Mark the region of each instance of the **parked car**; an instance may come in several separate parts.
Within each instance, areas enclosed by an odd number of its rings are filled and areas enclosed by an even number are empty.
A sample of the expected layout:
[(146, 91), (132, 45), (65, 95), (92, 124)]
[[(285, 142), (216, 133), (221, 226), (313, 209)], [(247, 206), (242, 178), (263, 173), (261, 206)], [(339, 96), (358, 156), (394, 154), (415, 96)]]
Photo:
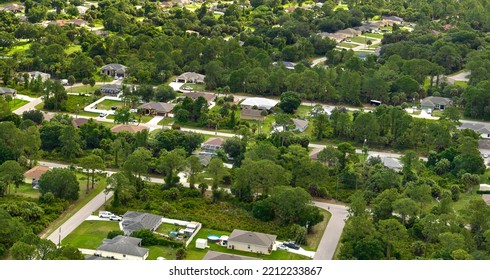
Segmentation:
[(122, 221), (122, 217), (121, 216), (113, 215), (108, 218), (112, 221)]
[(484, 158), (488, 158), (488, 154), (486, 153), (484, 153), (483, 156)]
[(107, 113), (101, 113), (100, 112), (99, 117), (103, 118), (103, 117), (107, 116)]
[(300, 246), (294, 242), (293, 241), (289, 241), (287, 242), (283, 242), (283, 245), (289, 248), (294, 249), (300, 249)]
[(111, 110), (116, 110), (117, 108), (117, 106), (113, 106), (112, 105)]
[(108, 211), (99, 211), (99, 217), (102, 218), (112, 218), (110, 217), (115, 216), (114, 214)]
[(187, 86), (182, 89), (186, 90), (193, 90), (193, 88), (189, 86)]
[(430, 109), (427, 109), (427, 113), (430, 114), (432, 114), (432, 109), (428, 108)]

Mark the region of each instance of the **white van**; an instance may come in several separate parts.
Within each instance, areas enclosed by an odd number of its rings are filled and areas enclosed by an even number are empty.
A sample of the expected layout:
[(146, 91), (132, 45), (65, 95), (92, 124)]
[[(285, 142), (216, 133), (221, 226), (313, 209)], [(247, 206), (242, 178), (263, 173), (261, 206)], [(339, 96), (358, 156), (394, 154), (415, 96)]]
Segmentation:
[(116, 215), (114, 215), (114, 214), (108, 211), (99, 211), (99, 217), (102, 218), (109, 218)]

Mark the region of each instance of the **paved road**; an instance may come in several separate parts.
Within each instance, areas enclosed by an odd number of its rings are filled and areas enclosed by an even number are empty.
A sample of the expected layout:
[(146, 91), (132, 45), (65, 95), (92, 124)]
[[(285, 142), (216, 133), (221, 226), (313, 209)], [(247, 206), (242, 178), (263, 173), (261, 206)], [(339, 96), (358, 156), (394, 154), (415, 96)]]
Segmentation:
[(328, 210), (332, 215), (328, 223), (322, 238), (313, 259), (316, 260), (329, 260), (333, 259), (334, 254), (340, 239), (345, 223), (348, 214), (346, 206), (327, 203), (319, 202), (313, 202), (315, 206)]
[(89, 217), (92, 213), (98, 209), (105, 203), (106, 199), (108, 199), (112, 196), (112, 192), (107, 194), (107, 198), (104, 192), (101, 192), (71, 217), (51, 234), (46, 238), (56, 244), (57, 244), (80, 225), (85, 219)]

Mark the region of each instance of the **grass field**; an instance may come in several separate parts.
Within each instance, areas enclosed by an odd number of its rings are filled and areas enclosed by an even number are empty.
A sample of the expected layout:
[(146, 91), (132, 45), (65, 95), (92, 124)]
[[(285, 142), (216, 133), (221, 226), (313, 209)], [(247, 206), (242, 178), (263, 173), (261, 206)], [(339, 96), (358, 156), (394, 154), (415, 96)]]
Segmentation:
[(340, 43), (336, 45), (339, 46), (347, 48), (353, 48), (359, 46), (356, 44), (349, 43), (343, 42)]
[(14, 194), (33, 198), (37, 198), (41, 195), (40, 194), (39, 190), (33, 189), (31, 184), (23, 183), (21, 184), (20, 184), (18, 189), (15, 192), (14, 186), (11, 186), (11, 189)]
[(350, 38), (352, 42), (355, 42), (363, 44), (367, 44), (368, 41), (373, 41), (373, 39), (364, 37), (365, 36), (358, 36), (356, 37)]
[(30, 102), (20, 99), (13, 99), (13, 100), (9, 102), (9, 104), (11, 111), (13, 111), (29, 103)]
[(383, 34), (375, 33), (366, 33), (362, 35), (365, 36), (369, 38), (369, 37), (374, 38), (381, 39), (385, 36)]
[(166, 118), (162, 119), (159, 123), (158, 121), (158, 125), (172, 125), (174, 123), (174, 119), (172, 118)]
[(147, 246), (146, 248), (150, 249), (149, 250), (149, 254), (147, 260), (155, 260), (159, 257), (163, 257), (168, 260), (174, 260), (176, 257), (177, 248), (168, 247), (160, 246)]
[(13, 55), (17, 53), (17, 54), (21, 54), (25, 52), (29, 49), (30, 45), (30, 43), (26, 42), (20, 42), (15, 45), (17, 46), (12, 47), (8, 53), (6, 54), (12, 56)]
[(185, 84), (179, 89), (183, 89), (188, 86), (189, 87), (191, 87), (193, 91), (204, 91), (205, 89), (205, 85), (203, 84), (197, 84), (187, 83), (189, 84)]
[(112, 221), (94, 221), (85, 221), (71, 233), (62, 240), (62, 245), (70, 245), (77, 248), (95, 249), (101, 245), (103, 239), (105, 239), (110, 231), (119, 230), (118, 222)]
[[(154, 116), (140, 115), (135, 115), (135, 118), (137, 122), (141, 116), (141, 123), (146, 123), (152, 119), (153, 117)], [(114, 119), (114, 115), (109, 115), (105, 118), (108, 119), (114, 120), (112, 119)]]
[(89, 85), (80, 85), (82, 86), (69, 87), (67, 90), (67, 92), (76, 93), (93, 93), (96, 89), (100, 88), (100, 85), (94, 85), (94, 87), (92, 87)]
[(112, 105), (113, 106), (116, 106), (117, 108), (121, 108), (125, 107), (125, 103), (121, 101), (111, 100), (105, 99), (105, 100), (97, 104), (97, 109), (106, 110), (111, 110)]
[[(233, 250), (227, 248), (214, 243), (208, 242), (209, 250), (251, 257), (268, 260), (305, 260), (310, 258), (297, 254), (293, 254), (283, 250), (279, 250), (273, 251), (270, 255), (266, 255), (255, 253)], [(216, 236), (228, 235), (229, 237), (229, 232), (218, 231), (212, 230), (206, 228), (202, 228), (189, 245), (187, 249), (187, 255), (186, 259), (193, 260), (201, 260), (207, 252), (207, 249), (199, 249), (195, 247), (195, 240), (198, 238), (202, 238), (206, 239), (208, 235), (218, 235)]]
[(80, 45), (71, 45), (71, 46), (66, 49), (65, 48), (65, 52), (68, 56), (69, 55), (76, 52), (81, 51), (82, 51), (82, 49)]

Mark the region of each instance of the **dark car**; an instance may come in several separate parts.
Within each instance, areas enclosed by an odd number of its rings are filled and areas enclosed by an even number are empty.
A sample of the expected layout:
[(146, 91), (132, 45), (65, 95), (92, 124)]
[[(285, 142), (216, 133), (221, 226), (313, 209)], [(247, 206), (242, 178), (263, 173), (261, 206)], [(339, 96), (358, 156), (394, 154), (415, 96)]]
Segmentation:
[(290, 241), (288, 242), (284, 242), (283, 245), (289, 248), (294, 249), (300, 249), (300, 246), (294, 242)]

